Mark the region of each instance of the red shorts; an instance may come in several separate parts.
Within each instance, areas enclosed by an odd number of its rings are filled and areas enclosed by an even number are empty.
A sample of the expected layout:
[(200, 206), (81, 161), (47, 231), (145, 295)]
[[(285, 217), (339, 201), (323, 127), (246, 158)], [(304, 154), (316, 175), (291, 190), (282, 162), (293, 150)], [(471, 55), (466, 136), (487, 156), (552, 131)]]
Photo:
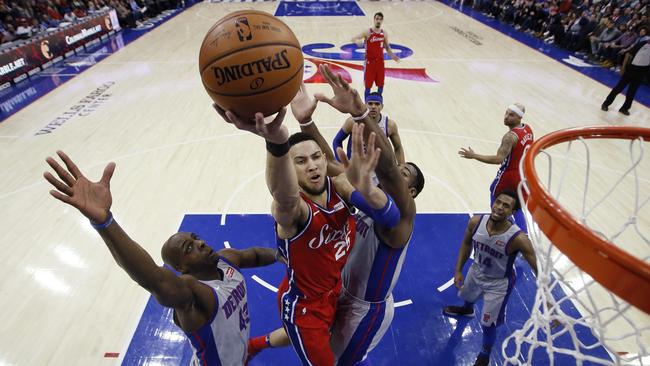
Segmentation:
[[(491, 185), (490, 189), (491, 193), (491, 203), (494, 203), (495, 195), (505, 190), (510, 190), (517, 194), (518, 194), (518, 186), (521, 180), (519, 173), (516, 171), (505, 171), (501, 176), (496, 178)], [(526, 195), (524, 191), (524, 198)]]
[(381, 59), (377, 60), (366, 60), (364, 68), (364, 80), (365, 88), (370, 89), (374, 83), (378, 87), (383, 87), (384, 85), (385, 72), (384, 65), (384, 60)]
[(334, 321), (337, 301), (340, 293), (340, 288), (331, 291), (317, 298), (305, 298), (289, 288), (286, 275), (278, 289), (278, 302), (283, 324), (293, 346), (303, 365), (330, 366), (334, 365), (334, 356), (330, 346), (330, 329)]

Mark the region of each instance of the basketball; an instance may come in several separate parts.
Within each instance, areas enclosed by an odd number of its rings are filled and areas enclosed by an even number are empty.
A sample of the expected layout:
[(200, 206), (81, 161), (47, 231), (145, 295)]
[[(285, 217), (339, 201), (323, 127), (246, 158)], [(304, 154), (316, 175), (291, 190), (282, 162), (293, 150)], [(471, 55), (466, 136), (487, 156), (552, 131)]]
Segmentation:
[(284, 22), (272, 15), (261, 11), (247, 10), (230, 13), (211, 27), (204, 38), (200, 49), (199, 66), (202, 82), (207, 92), (215, 103), (223, 109), (228, 110), (243, 118), (252, 118), (257, 111), (267, 116), (276, 113), (284, 106), (289, 104), (299, 89), (303, 75), (303, 58), (300, 44), (292, 31)]

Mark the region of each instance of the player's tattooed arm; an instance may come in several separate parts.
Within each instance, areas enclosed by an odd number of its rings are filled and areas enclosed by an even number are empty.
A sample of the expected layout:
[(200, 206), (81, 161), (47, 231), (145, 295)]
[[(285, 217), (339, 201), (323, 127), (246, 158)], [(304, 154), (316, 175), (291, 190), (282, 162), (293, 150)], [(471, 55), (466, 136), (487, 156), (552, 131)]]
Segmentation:
[(475, 159), (484, 163), (491, 164), (501, 164), (505, 160), (512, 150), (513, 147), (518, 141), (517, 137), (514, 133), (508, 132), (503, 137), (500, 145), (497, 151), (496, 155), (484, 155), (478, 154), (470, 147), (466, 148), (461, 148), (458, 154), (462, 157), (468, 159)]

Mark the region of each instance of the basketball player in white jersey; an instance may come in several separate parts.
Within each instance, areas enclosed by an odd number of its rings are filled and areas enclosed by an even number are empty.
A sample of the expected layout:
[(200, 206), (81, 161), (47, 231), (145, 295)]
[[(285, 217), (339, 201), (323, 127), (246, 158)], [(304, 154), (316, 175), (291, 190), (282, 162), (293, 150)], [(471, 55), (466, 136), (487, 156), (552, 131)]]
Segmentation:
[(81, 172), (73, 161), (63, 151), (57, 151), (58, 155), (66, 165), (67, 170), (49, 156), (46, 161), (58, 175), (59, 180), (49, 172), (44, 173), (44, 178), (57, 189), (49, 191), (53, 197), (76, 208), (89, 219), (91, 224), (99, 233), (118, 265), (124, 269), (134, 281), (151, 293), (161, 305), (174, 309), (174, 322), (189, 338), (194, 354), (191, 365), (219, 365), (242, 366), (247, 356), (247, 343), (250, 330), (245, 280), (238, 268), (265, 266), (276, 262), (276, 251), (266, 248), (250, 248), (245, 250), (225, 249), (215, 252), (206, 243), (193, 233), (181, 232), (172, 235), (163, 245), (161, 252), (165, 263), (183, 274), (179, 276), (165, 267), (159, 267), (145, 250), (128, 236), (114, 219), (110, 209), (113, 202), (109, 184), (115, 168), (114, 162), (107, 165), (99, 182), (90, 182)]
[[(397, 124), (394, 120), (389, 118), (383, 111), (383, 98), (380, 93), (373, 92), (368, 95), (366, 102), (371, 120), (377, 122), (384, 135), (388, 137), (391, 143), (398, 163), (405, 164), (405, 155), (399, 134)], [(352, 118), (348, 118), (335, 137), (332, 144), (334, 151), (343, 146), (343, 142), (348, 138), (351, 132), (354, 122)], [(348, 140), (347, 149), (347, 157), (350, 158), (351, 154), (351, 140)]]
[[(537, 277), (536, 256), (528, 236), (515, 224), (508, 219), (519, 207), (518, 196), (512, 191), (506, 190), (496, 194), (490, 215), (476, 215), (470, 219), (462, 241), (455, 269), (454, 284), (459, 290), (459, 297), (466, 302), (461, 306), (448, 306), (443, 309), (445, 315), (474, 317), (474, 303), (483, 296), (483, 307), (480, 320), (483, 332), (483, 346), (475, 362), (474, 366), (484, 366), (489, 364), (489, 356), (496, 337), (496, 327), (503, 323), (507, 301), (515, 282), (514, 262), (518, 252), (522, 254)], [(470, 255), (473, 247), (475, 258), (465, 279), (462, 273), (463, 267)]]

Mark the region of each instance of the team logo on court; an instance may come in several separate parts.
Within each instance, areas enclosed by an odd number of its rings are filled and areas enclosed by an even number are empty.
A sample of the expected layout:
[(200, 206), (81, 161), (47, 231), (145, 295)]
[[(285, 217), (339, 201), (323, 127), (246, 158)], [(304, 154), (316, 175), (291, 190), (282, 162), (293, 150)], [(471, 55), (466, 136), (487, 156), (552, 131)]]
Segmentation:
[(236, 18), (235, 24), (237, 31), (238, 37), (241, 42), (248, 41), (252, 39), (252, 34), (248, 21), (246, 17), (242, 17), (237, 19)]
[[(302, 52), (311, 57), (305, 57), (304, 73), (303, 77), (304, 83), (326, 83), (325, 78), (320, 74), (319, 66), (324, 64), (328, 66), (333, 73), (339, 75), (348, 82), (363, 82), (364, 65), (348, 61), (365, 61), (365, 52), (364, 48), (353, 43), (347, 44), (340, 46), (339, 50), (329, 50), (336, 45), (329, 43), (315, 43), (302, 46)], [(426, 69), (422, 68), (397, 68), (385, 67), (385, 77), (388, 79), (394, 79), (428, 83), (437, 83), (438, 81), (427, 75)], [(405, 46), (391, 43), (391, 47), (394, 51), (396, 55), (403, 59), (407, 58), (413, 55), (413, 50)]]

